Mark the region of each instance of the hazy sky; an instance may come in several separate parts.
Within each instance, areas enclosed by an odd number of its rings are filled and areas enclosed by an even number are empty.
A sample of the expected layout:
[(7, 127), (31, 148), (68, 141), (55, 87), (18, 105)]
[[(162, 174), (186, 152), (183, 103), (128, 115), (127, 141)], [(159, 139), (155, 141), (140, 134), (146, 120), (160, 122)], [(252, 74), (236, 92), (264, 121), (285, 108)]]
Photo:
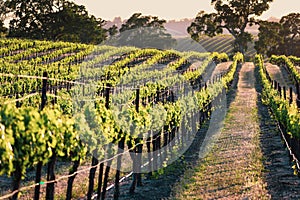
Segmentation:
[[(164, 19), (177, 19), (190, 18), (195, 17), (200, 10), (204, 10), (208, 12), (213, 11), (213, 7), (210, 4), (211, 0), (73, 0), (79, 4), (85, 5), (89, 13), (106, 20), (112, 19), (117, 16), (119, 16), (123, 19), (129, 18), (132, 14), (136, 12), (140, 12), (145, 15), (149, 15), (158, 16)], [(263, 14), (262, 19), (266, 19), (272, 16), (279, 18), (283, 16), (292, 12), (300, 12), (300, 0), (274, 0), (274, 2), (270, 4), (270, 9)]]

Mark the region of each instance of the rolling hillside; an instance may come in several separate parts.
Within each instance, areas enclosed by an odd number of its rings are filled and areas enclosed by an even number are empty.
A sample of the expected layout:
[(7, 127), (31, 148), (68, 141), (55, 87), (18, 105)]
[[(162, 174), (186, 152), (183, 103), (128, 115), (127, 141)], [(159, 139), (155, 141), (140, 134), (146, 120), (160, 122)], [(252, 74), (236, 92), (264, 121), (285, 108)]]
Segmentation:
[[(233, 52), (233, 45), (232, 45), (234, 38), (230, 35), (222, 35), (211, 38), (206, 36), (203, 36), (199, 43), (187, 37), (183, 38), (177, 38), (177, 46), (174, 48), (179, 51), (193, 51), (206, 52), (204, 51), (213, 52), (224, 52), (228, 54), (232, 54)], [(251, 58), (255, 56), (256, 51), (254, 48), (254, 43), (249, 43), (248, 49), (246, 53), (246, 57)]]

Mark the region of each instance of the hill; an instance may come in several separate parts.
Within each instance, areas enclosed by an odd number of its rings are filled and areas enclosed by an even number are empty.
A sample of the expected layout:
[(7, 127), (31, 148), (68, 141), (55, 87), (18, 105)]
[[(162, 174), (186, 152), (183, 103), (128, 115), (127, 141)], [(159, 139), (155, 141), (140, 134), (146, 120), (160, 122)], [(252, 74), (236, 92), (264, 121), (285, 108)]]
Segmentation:
[[(186, 18), (185, 19), (177, 20), (170, 20), (165, 23), (165, 27), (170, 34), (175, 37), (183, 37), (188, 36), (187, 29), (187, 27), (195, 20), (192, 18), (190, 19)], [(114, 25), (115, 25), (120, 28), (122, 24), (126, 21), (126, 19), (122, 20), (121, 17), (116, 17), (111, 21), (107, 21), (105, 27), (108, 28)], [(246, 31), (254, 35), (257, 35), (259, 26), (258, 25), (254, 25), (252, 26), (247, 26)], [(280, 20), (274, 17), (270, 17), (267, 21), (272, 21), (277, 22)], [(229, 34), (227, 30), (224, 30), (224, 34)]]
[[(212, 52), (224, 52), (228, 54), (228, 55), (233, 54), (233, 44), (234, 38), (230, 35), (220, 35), (212, 38), (205, 36), (203, 36), (197, 44), (197, 42), (192, 40), (188, 37), (177, 38), (177, 46), (174, 48), (179, 51), (192, 51), (207, 52), (205, 51)], [(246, 53), (246, 57), (254, 57), (256, 51), (254, 48), (254, 43), (249, 43), (247, 52)]]

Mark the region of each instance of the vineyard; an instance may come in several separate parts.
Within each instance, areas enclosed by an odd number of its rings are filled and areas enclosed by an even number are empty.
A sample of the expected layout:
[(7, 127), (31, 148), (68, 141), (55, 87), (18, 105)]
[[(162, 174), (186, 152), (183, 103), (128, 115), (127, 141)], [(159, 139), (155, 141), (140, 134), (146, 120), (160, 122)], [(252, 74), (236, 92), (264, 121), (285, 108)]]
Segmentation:
[(270, 62), (276, 64), (282, 68), (287, 71), (287, 78), (291, 84), (289, 87), (283, 86), (279, 82), (283, 80), (275, 80), (271, 77), (269, 72), (264, 65), (261, 56), (257, 55), (256, 60), (257, 65), (260, 67), (260, 71), (262, 82), (264, 89), (263, 97), (265, 102), (271, 109), (275, 116), (278, 121), (279, 125), (283, 131), (284, 137), (287, 143), (290, 148), (291, 155), (295, 165), (294, 167), (297, 174), (299, 169), (299, 157), (300, 159), (299, 150), (300, 139), (299, 130), (299, 124), (300, 116), (298, 111), (300, 106), (299, 95), (299, 73), (295, 65), (299, 65), (299, 60), (293, 56), (289, 58), (285, 56), (271, 56)]
[[(162, 173), (162, 169), (176, 160), (190, 147), (199, 130), (206, 126), (216, 105), (215, 100), (226, 93), (235, 89), (233, 85), (244, 62), (244, 56), (236, 52), (231, 61), (227, 53), (189, 51), (183, 52), (172, 50), (144, 49), (129, 47), (97, 46), (64, 42), (56, 42), (10, 39), (0, 39), (0, 46), (0, 133), (0, 199), (79, 199), (85, 197), (89, 199), (121, 198), (122, 180), (132, 177), (128, 193), (134, 194), (137, 187), (142, 186), (145, 178), (152, 178)], [(262, 55), (255, 55), (255, 65), (259, 72), (263, 103), (268, 106), (277, 121), (297, 173), (300, 166), (300, 127), (299, 100), (300, 90), (299, 57), (271, 56), (269, 63), (265, 63)], [(220, 38), (220, 52), (227, 46)]]
[[(201, 37), (201, 38), (198, 43), (188, 38), (180, 38), (177, 40), (178, 42), (175, 48), (176, 49), (180, 51), (199, 51), (220, 52), (224, 52), (228, 54), (228, 55), (233, 53), (234, 49), (233, 48), (232, 43), (234, 40), (233, 36), (227, 35), (219, 35), (211, 38), (206, 36)], [(245, 52), (245, 56), (249, 58), (253, 58), (255, 56), (256, 52), (255, 48), (254, 47), (254, 42), (250, 43), (249, 44), (248, 50)]]
[[(46, 185), (46, 196), (50, 199), (54, 199), (55, 183), (57, 179), (55, 172), (56, 162), (68, 160), (73, 163), (68, 177), (68, 184), (66, 198), (70, 199), (72, 195), (72, 184), (77, 173), (80, 163), (91, 161), (89, 180), (89, 187), (87, 193), (89, 200), (94, 194), (95, 169), (99, 167), (97, 196), (104, 198), (110, 173), (111, 162), (116, 162), (115, 186), (115, 196), (118, 197), (118, 188), (123, 154), (131, 152), (134, 177), (130, 192), (134, 192), (136, 185), (141, 184), (140, 174), (143, 160), (148, 159), (150, 168), (149, 172), (155, 170), (186, 146), (185, 142), (194, 134), (199, 127), (196, 123), (201, 124), (208, 115), (211, 101), (222, 92), (222, 88), (227, 88), (231, 82), (238, 63), (242, 60), (242, 56), (237, 54), (232, 65), (225, 73), (216, 75), (210, 82), (201, 82), (207, 67), (215, 67), (214, 62), (227, 61), (229, 57), (225, 54), (188, 52), (183, 53), (170, 50), (164, 51), (152, 49), (139, 49), (128, 47), (119, 48), (107, 46), (92, 46), (79, 44), (16, 40), (1, 40), (1, 117), (1, 173), (13, 177), (13, 185), (9, 194), (3, 197), (17, 198), (19, 192), (27, 194), (26, 190), (35, 187), (34, 198), (39, 200), (41, 186)], [(29, 169), (36, 169), (35, 184), (24, 187), (20, 185)], [(47, 177), (42, 177), (42, 169), (43, 165), (47, 165)], [(140, 155), (145, 151), (145, 157)], [(191, 65), (197, 61), (197, 65)]]

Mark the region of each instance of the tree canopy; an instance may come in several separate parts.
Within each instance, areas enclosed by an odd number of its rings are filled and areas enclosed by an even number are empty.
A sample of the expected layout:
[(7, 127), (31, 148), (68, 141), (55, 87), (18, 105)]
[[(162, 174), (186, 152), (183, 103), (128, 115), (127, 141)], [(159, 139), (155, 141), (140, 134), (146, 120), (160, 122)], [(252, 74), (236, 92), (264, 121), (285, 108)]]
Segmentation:
[[(171, 34), (167, 33), (164, 24), (166, 21), (155, 16), (144, 16), (140, 13), (135, 13), (121, 26), (120, 30), (120, 34), (116, 35), (116, 37), (112, 40), (116, 45), (125, 46), (135, 46), (141, 48), (159, 48), (164, 49), (169, 48), (177, 41), (172, 38)], [(115, 31), (113, 34), (115, 35)]]
[(269, 4), (274, 0), (215, 0), (211, 0), (211, 4), (213, 5), (216, 12), (212, 13), (205, 13), (204, 11), (200, 11), (197, 15), (195, 19), (188, 28), (187, 30), (193, 39), (198, 40), (200, 39), (200, 36), (204, 34), (212, 37), (222, 33), (225, 28), (235, 39), (234, 42), (235, 51), (239, 51), (243, 53), (247, 50), (247, 43), (252, 41), (253, 39), (250, 33), (246, 32), (247, 25), (251, 26), (259, 21), (255, 17), (262, 15), (263, 12), (269, 9)]
[(6, 16), (9, 11), (5, 1), (1, 0), (3, 1), (0, 1), (0, 21), (3, 22), (5, 20)]
[(260, 21), (259, 34), (258, 33), (259, 40), (255, 43), (255, 47), (258, 52), (265, 55), (270, 56), (274, 54), (279, 55), (283, 54), (286, 55), (291, 55), (300, 56), (300, 13), (292, 13), (285, 16), (283, 16), (279, 22)]
[(0, 23), (0, 37), (4, 36), (6, 34), (7, 30), (7, 29), (4, 25), (4, 24), (1, 20)]
[(105, 23), (105, 21), (101, 19), (97, 19), (97, 18), (93, 16), (89, 16), (84, 6), (79, 6), (74, 3), (70, 2), (64, 2), (61, 9), (53, 14), (49, 17), (54, 22), (45, 24), (43, 29), (47, 30), (46, 37), (55, 40), (59, 40), (77, 42), (89, 43), (98, 44), (105, 40), (107, 36), (106, 35), (106, 31), (103, 27)]
[(6, 16), (8, 12), (8, 8), (6, 6), (5, 1), (0, 1), (0, 37), (6, 34), (7, 33), (7, 29), (4, 25), (4, 21), (6, 18)]
[(92, 15), (89, 15), (84, 6), (80, 6), (72, 2), (65, 0), (12, 0), (8, 0), (4, 3), (14, 17), (10, 22), (8, 37), (21, 37), (35, 39), (40, 39), (59, 40), (75, 42), (92, 43), (97, 44), (102, 42), (106, 37), (106, 31), (103, 27), (105, 22), (101, 19), (98, 19)]
[[(89, 14), (84, 6), (76, 4), (69, 0), (7, 0), (0, 2), (0, 33), (8, 33), (7, 37), (54, 40), (97, 44), (101, 43), (109, 37), (113, 41), (118, 43), (118, 45), (128, 45), (140, 47), (167, 48), (171, 46), (176, 41), (166, 31), (163, 24), (167, 21), (151, 16), (144, 16), (140, 13), (133, 14), (122, 26), (119, 31), (117, 26), (113, 26), (107, 29), (103, 28), (106, 22), (101, 19)], [(5, 28), (2, 22), (8, 12), (12, 18), (9, 24), (9, 29)]]

